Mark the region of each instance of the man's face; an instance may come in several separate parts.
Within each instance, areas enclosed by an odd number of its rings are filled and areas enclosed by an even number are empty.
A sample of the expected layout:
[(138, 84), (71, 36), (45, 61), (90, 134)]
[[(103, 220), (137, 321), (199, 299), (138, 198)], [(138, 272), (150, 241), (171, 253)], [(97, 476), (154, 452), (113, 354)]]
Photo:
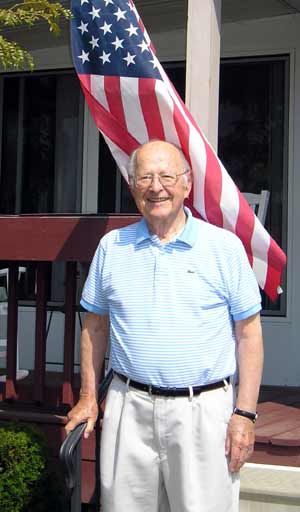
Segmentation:
[[(191, 183), (188, 175), (182, 175), (175, 178), (176, 175), (184, 173), (186, 170), (180, 153), (173, 145), (160, 141), (156, 141), (145, 145), (138, 151), (136, 171), (135, 179), (131, 186), (131, 189), (138, 208), (142, 214), (149, 223), (158, 222), (175, 219), (183, 206), (184, 199), (188, 197), (191, 189)], [(165, 176), (174, 177), (173, 183), (165, 183)]]

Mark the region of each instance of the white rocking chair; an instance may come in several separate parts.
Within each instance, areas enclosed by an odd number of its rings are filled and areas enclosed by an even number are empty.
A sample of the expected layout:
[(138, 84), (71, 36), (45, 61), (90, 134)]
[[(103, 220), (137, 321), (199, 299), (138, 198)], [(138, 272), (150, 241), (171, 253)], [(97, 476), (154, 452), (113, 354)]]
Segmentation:
[(270, 196), (270, 192), (267, 190), (261, 190), (261, 194), (247, 193), (243, 193), (243, 195), (255, 214), (262, 224), (263, 226), (265, 223), (266, 217), (269, 201)]

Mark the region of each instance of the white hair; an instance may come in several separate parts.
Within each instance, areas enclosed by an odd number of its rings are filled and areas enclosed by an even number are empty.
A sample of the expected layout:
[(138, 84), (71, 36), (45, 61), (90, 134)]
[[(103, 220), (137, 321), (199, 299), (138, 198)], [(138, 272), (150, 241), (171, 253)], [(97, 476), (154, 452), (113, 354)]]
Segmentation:
[[(132, 184), (134, 181), (136, 173), (137, 165), (137, 159), (138, 153), (144, 146), (153, 142), (164, 142), (159, 139), (151, 139), (151, 140), (141, 145), (137, 148), (131, 153), (127, 170), (128, 178), (130, 184)], [(183, 170), (189, 170), (191, 171), (190, 167), (187, 161), (181, 148), (176, 145), (172, 143), (168, 143), (172, 146), (179, 151), (182, 160), (183, 166)], [(191, 173), (189, 178), (186, 174), (182, 177), (188, 182), (191, 178)]]

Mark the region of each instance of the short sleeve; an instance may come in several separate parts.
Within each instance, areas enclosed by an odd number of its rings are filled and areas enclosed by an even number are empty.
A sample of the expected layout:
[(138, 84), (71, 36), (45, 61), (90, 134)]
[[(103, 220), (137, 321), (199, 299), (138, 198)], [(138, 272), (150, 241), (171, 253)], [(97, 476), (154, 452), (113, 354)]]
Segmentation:
[(231, 247), (232, 249), (232, 253), (229, 262), (228, 277), (227, 275), (229, 294), (229, 304), (230, 312), (234, 320), (243, 320), (257, 313), (261, 310), (261, 297), (257, 281), (248, 259), (244, 248), (240, 240), (236, 237), (234, 237), (234, 242)]
[(90, 267), (88, 276), (84, 286), (80, 303), (83, 308), (90, 312), (102, 315), (108, 314), (109, 310), (103, 284), (103, 278), (105, 258), (105, 250), (100, 241), (100, 243), (95, 253)]

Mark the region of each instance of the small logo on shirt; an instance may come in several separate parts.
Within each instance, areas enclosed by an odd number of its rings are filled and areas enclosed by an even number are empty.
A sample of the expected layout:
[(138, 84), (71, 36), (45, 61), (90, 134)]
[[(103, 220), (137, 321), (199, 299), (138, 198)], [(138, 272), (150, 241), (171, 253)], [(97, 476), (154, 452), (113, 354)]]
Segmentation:
[(191, 274), (195, 274), (195, 271), (189, 269), (188, 268), (187, 273)]

